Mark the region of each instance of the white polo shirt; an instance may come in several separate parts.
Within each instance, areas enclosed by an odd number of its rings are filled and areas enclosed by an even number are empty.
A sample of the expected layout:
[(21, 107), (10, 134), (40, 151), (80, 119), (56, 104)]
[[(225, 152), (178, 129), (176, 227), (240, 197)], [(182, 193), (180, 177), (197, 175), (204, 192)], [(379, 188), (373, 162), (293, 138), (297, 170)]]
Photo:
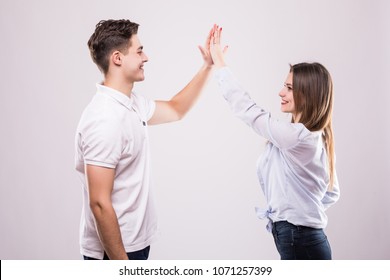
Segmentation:
[(131, 252), (140, 250), (150, 245), (157, 233), (157, 218), (150, 183), (150, 163), (147, 122), (153, 115), (155, 108), (155, 102), (149, 100), (142, 96), (132, 93), (130, 98), (124, 94), (108, 87), (98, 84), (96, 94), (83, 112), (77, 129), (75, 141), (76, 147), (76, 169), (82, 182), (83, 192), (83, 202), (80, 226), (80, 238), (81, 254), (89, 257), (103, 259), (104, 250), (98, 235), (94, 217), (89, 206), (89, 198), (85, 172), (85, 164), (100, 166), (115, 169), (115, 176), (112, 194), (112, 203), (117, 216), (123, 242), (126, 252)]

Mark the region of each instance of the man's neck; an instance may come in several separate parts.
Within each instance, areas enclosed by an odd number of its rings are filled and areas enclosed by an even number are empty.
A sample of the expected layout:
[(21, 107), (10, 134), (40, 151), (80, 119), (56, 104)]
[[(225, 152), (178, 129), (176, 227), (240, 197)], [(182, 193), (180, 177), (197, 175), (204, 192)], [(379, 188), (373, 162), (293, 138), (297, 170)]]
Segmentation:
[(126, 82), (116, 79), (111, 78), (109, 77), (105, 77), (105, 79), (103, 83), (103, 85), (111, 88), (120, 92), (124, 94), (130, 98), (131, 94), (134, 84), (133, 82)]

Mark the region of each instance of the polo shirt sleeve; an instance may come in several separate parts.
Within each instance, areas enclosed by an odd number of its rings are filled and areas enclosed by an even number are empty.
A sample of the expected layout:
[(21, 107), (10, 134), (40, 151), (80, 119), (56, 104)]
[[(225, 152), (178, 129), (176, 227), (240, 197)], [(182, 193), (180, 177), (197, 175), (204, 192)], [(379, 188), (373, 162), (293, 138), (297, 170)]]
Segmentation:
[(298, 124), (281, 121), (271, 117), (270, 113), (264, 110), (256, 104), (245, 90), (241, 86), (227, 67), (223, 67), (217, 71), (215, 77), (217, 80), (223, 95), (235, 115), (243, 121), (257, 133), (271, 142), (276, 146), (280, 148), (288, 148), (293, 147), (302, 139), (310, 135), (310, 131), (305, 128), (303, 124), (297, 123)]
[(138, 100), (136, 101), (139, 105), (138, 104), (138, 108), (142, 114), (142, 118), (147, 121), (151, 119), (155, 111), (156, 106), (156, 102), (152, 100), (151, 100), (146, 97), (142, 95), (135, 94), (134, 97)]
[(147, 121), (151, 119), (155, 111), (156, 105), (155, 101), (144, 98), (146, 99), (146, 119)]
[(84, 163), (87, 164), (111, 168), (116, 168), (117, 165), (121, 157), (122, 143), (122, 131), (118, 122), (114, 120), (106, 119), (98, 119), (100, 120), (95, 120), (88, 125), (86, 129), (82, 132), (81, 139), (81, 145), (84, 158)]

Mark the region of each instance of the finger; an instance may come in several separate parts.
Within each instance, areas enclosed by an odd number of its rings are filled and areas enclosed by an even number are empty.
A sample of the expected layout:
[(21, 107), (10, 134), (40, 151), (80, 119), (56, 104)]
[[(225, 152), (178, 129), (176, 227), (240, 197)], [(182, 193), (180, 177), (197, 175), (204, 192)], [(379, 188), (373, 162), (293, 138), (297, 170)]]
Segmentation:
[(222, 28), (218, 26), (218, 27), (215, 33), (215, 39), (214, 43), (216, 44), (220, 44), (220, 37)]
[(228, 46), (225, 46), (223, 50), (223, 54), (225, 55), (226, 54), (228, 50)]
[(212, 34), (213, 35), (211, 35), (209, 44), (209, 48), (212, 48), (214, 44), (215, 39), (214, 30)]
[(211, 35), (211, 43), (214, 44), (215, 44), (215, 29), (217, 25), (214, 24), (213, 31)]
[(211, 27), (208, 37), (208, 41), (207, 39), (206, 44), (209, 50), (209, 48), (210, 48), (213, 42), (213, 38), (215, 27), (215, 23), (212, 28)]
[(211, 44), (210, 43), (212, 36), (214, 28), (215, 27), (211, 28), (208, 35), (205, 43), (205, 47), (207, 47)]
[(218, 31), (219, 26), (215, 24), (214, 26), (213, 35), (213, 44), (216, 44), (217, 39)]
[(218, 31), (218, 43), (221, 43), (221, 37), (222, 31), (222, 27), (220, 27)]
[(207, 57), (207, 53), (205, 49), (201, 46), (199, 45), (198, 47), (203, 57), (206, 58)]

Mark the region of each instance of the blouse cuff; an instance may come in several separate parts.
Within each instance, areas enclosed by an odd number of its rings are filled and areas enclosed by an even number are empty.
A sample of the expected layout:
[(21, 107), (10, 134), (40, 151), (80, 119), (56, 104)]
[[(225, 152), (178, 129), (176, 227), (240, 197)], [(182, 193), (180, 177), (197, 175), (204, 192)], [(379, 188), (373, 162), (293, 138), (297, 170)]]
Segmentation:
[(217, 69), (214, 76), (218, 83), (222, 83), (227, 78), (230, 76), (232, 77), (233, 76), (231, 71), (229, 67), (227, 66), (225, 66), (221, 68)]

